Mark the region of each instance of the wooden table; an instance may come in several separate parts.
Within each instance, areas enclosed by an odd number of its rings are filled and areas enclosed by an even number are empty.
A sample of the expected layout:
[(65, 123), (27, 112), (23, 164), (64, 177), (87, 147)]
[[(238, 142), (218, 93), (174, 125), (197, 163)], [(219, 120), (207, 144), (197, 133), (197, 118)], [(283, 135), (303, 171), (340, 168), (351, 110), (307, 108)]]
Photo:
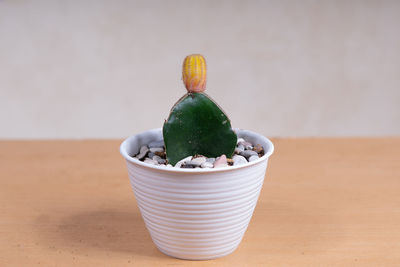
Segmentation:
[(118, 151), (120, 141), (0, 141), (0, 266), (161, 266), (165, 265), (182, 266), (400, 266), (400, 138), (355, 139), (273, 139), (276, 150), (270, 161), (266, 180), (254, 215), (242, 243), (233, 254), (217, 260), (197, 262), (178, 260), (164, 255), (155, 248), (140, 216), (129, 182), (125, 163)]

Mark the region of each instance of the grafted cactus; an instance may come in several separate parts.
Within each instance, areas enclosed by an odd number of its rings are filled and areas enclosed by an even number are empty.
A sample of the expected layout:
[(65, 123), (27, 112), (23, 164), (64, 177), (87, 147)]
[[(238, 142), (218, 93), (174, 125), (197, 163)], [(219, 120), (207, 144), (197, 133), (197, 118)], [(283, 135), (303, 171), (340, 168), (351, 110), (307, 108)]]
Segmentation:
[(200, 55), (188, 55), (183, 62), (182, 75), (183, 81), (188, 92), (174, 105), (163, 127), (163, 134), (167, 157), (169, 163), (174, 165), (180, 160), (188, 156), (195, 155), (202, 155), (208, 157), (217, 157), (224, 154), (228, 157), (232, 156), (236, 145), (237, 137), (231, 127), (230, 120), (221, 108), (207, 95), (204, 92), (206, 84), (206, 63), (204, 57)]

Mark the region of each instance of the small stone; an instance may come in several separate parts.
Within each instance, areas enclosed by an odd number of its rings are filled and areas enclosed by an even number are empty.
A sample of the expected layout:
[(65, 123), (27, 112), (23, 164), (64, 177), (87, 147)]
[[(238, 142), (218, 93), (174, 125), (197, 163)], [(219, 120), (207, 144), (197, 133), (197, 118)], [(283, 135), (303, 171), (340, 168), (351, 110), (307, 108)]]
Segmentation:
[(245, 157), (239, 155), (235, 155), (234, 157), (233, 155), (233, 166), (241, 165), (244, 164), (248, 163), (248, 162)]
[(150, 158), (152, 158), (156, 155), (152, 152), (149, 152), (147, 156)]
[(254, 155), (258, 156), (257, 152), (256, 152), (252, 150), (246, 150), (241, 153), (240, 154), (240, 155), (245, 157), (248, 158)]
[(254, 148), (253, 147), (251, 143), (249, 142), (245, 142), (247, 141), (241, 143), (241, 145), (243, 145), (246, 150), (250, 150)]
[(152, 153), (159, 152), (164, 152), (164, 148), (160, 147), (152, 147), (151, 149), (150, 147), (150, 152), (154, 152)]
[(149, 150), (147, 146), (145, 145), (140, 148), (140, 152), (138, 153), (143, 153), (148, 151)]
[(135, 157), (138, 158), (140, 160), (142, 160), (144, 157), (145, 159), (145, 157), (149, 151), (148, 147), (146, 146), (142, 146), (140, 149), (140, 151), (138, 155)]
[(158, 165), (158, 162), (155, 160), (148, 158), (147, 157), (144, 161), (144, 163), (146, 163), (154, 165)]
[(244, 146), (242, 145), (238, 145), (240, 146), (236, 147), (234, 153), (239, 154), (244, 151)]
[(215, 160), (214, 164), (214, 168), (217, 168), (224, 167), (228, 166), (226, 155), (223, 155), (219, 157)]
[(166, 152), (164, 151), (160, 152), (154, 152), (155, 155), (160, 156), (160, 157), (165, 159), (166, 157)]
[(258, 155), (253, 155), (251, 156), (250, 156), (248, 160), (249, 160), (249, 162), (255, 161), (255, 160), (259, 159)]
[(161, 157), (156, 155), (151, 158), (159, 163), (157, 164), (165, 164), (166, 162), (166, 160), (161, 158)]
[(179, 168), (181, 167), (183, 163), (190, 161), (192, 158), (192, 156), (189, 156), (179, 161), (175, 164), (175, 167)]
[(185, 162), (182, 166), (181, 164), (181, 168), (196, 168), (194, 166), (186, 163)]
[(201, 164), (201, 168), (213, 168), (214, 165), (212, 164), (214, 163), (208, 162), (207, 161)]
[(166, 167), (170, 168), (174, 166), (170, 164), (168, 164), (167, 163)]
[(214, 163), (214, 168), (219, 168), (226, 167), (230, 166), (226, 163), (227, 164), (219, 164), (215, 165)]
[(263, 148), (260, 144), (256, 144), (258, 145), (254, 146), (253, 150), (259, 154), (263, 154)]
[(238, 138), (237, 140), (237, 144), (244, 142), (246, 141), (242, 138)]
[(157, 140), (159, 141), (154, 141), (149, 143), (148, 146), (150, 148), (163, 148), (164, 146), (164, 141), (162, 140)]
[(194, 158), (189, 162), (187, 163), (190, 164), (196, 167), (201, 166), (202, 163), (206, 162), (206, 157), (201, 156), (201, 157)]
[(206, 162), (209, 162), (213, 164), (215, 162), (215, 158), (206, 158)]

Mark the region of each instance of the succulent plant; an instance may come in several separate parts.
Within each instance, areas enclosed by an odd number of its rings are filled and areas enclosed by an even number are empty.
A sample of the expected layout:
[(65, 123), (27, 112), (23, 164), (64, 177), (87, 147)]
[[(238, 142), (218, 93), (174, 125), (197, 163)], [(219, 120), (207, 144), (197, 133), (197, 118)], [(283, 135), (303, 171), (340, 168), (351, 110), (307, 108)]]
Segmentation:
[(203, 55), (194, 54), (186, 57), (183, 63), (182, 78), (188, 92), (182, 97), (178, 101), (172, 108), (168, 118), (165, 122), (163, 128), (163, 135), (168, 162), (174, 166), (180, 160), (188, 156), (195, 155), (202, 155), (208, 157), (218, 157), (224, 154), (229, 158), (233, 155), (237, 140), (237, 137), (231, 126), (230, 120), (222, 109), (204, 92), (206, 84), (206, 63)]

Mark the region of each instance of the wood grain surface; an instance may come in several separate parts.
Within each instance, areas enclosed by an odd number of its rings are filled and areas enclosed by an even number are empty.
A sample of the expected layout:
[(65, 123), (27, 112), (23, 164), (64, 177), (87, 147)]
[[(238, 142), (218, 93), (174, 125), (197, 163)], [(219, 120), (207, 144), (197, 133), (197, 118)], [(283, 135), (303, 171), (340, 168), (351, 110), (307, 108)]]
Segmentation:
[(159, 252), (153, 244), (141, 218), (129, 182), (125, 162), (118, 152), (120, 140), (50, 141), (0, 141), (0, 266), (331, 266), (400, 266), (400, 138), (348, 139), (329, 139), (273, 139), (276, 149), (270, 160), (265, 183), (251, 223), (239, 248), (231, 255), (213, 261), (185, 261), (171, 258)]

